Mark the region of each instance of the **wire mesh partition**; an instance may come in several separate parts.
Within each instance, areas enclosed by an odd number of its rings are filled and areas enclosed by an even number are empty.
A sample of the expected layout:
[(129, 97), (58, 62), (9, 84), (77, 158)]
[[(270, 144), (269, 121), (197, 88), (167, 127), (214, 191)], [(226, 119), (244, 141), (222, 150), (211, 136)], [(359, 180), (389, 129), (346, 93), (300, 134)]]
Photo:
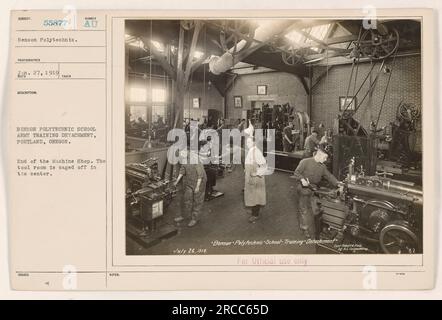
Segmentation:
[(366, 175), (375, 175), (376, 169), (377, 154), (376, 147), (376, 139), (369, 137), (349, 136), (343, 135), (338, 135), (333, 137), (333, 174), (340, 180), (344, 179), (348, 172), (348, 167), (353, 156), (355, 160), (355, 170), (359, 172), (362, 168)]

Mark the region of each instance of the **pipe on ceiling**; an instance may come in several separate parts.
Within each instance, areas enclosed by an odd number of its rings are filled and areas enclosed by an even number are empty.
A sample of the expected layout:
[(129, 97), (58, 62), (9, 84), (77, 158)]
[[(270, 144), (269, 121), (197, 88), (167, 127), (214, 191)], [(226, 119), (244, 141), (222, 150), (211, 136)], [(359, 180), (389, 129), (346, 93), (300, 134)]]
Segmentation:
[[(260, 42), (258, 42), (253, 41), (249, 48), (257, 47), (261, 42), (266, 42), (270, 40), (273, 35), (280, 33), (290, 26), (294, 22), (290, 20), (269, 20), (264, 22), (256, 29), (252, 39), (254, 39)], [(228, 70), (235, 65), (233, 64), (240, 61), (234, 61), (233, 53), (236, 47), (233, 47), (221, 56), (213, 56), (210, 58), (208, 63), (210, 72), (216, 75), (218, 75)], [(247, 41), (243, 39), (237, 43), (236, 48), (236, 54), (240, 53), (241, 50), (247, 45)]]

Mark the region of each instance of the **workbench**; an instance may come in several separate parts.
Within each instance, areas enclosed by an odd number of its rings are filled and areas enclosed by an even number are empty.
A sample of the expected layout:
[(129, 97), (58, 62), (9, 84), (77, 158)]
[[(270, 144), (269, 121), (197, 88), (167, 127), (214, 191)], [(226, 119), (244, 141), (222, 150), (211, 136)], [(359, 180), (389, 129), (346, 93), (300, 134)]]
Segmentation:
[(303, 158), (304, 151), (302, 150), (291, 152), (287, 152), (279, 151), (273, 150), (275, 151), (271, 151), (267, 152), (267, 156), (272, 155), (276, 156), (275, 157), (275, 170), (293, 173), (299, 163)]

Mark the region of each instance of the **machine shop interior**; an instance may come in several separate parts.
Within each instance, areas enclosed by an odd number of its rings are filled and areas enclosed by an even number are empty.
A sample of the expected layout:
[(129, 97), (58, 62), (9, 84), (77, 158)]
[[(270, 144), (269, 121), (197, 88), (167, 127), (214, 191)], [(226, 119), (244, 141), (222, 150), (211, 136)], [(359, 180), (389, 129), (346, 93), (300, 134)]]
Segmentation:
[[(126, 255), (233, 254), (422, 254), (423, 193), (422, 188), (422, 159), (421, 24), (420, 20), (377, 20), (368, 25), (361, 20), (292, 19), (233, 19), (227, 20), (125, 20), (125, 98), (124, 113), (125, 129), (126, 227)], [(193, 171), (183, 171), (181, 163), (171, 163), (167, 155), (176, 140), (167, 138), (172, 129), (183, 129), (189, 139), (196, 125), (199, 151), (211, 143), (203, 133), (208, 129), (220, 135), (220, 145), (232, 145), (232, 140), (222, 140), (222, 129), (236, 129), (242, 134), (241, 151), (257, 129), (262, 130), (264, 140), (262, 154), (268, 159), (272, 155), (271, 175), (250, 175), (264, 184), (250, 187), (243, 153), (241, 163), (216, 162), (202, 165), (205, 177), (191, 190), (191, 200), (185, 192)], [(327, 155), (322, 165), (334, 178), (304, 185), (303, 180), (310, 182), (299, 170), (301, 161), (308, 159), (316, 161), (318, 153)], [(247, 205), (249, 195), (262, 197), (266, 200), (251, 207)], [(204, 192), (202, 205), (197, 204), (197, 192)], [(302, 209), (301, 192), (308, 206)]]

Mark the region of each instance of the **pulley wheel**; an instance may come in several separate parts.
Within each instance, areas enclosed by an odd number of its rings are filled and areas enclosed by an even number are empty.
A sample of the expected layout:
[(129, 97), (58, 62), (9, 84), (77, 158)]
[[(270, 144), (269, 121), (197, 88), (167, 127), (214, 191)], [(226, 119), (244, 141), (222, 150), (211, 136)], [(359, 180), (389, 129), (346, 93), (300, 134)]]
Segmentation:
[(420, 109), (413, 105), (414, 104), (401, 103), (398, 109), (398, 116), (399, 116), (403, 119), (410, 121), (415, 121), (419, 119), (420, 117)]
[(362, 55), (370, 58), (376, 60), (384, 59), (392, 55), (398, 49), (399, 45), (399, 34), (397, 29), (393, 28), (389, 29), (384, 25), (380, 25), (378, 29), (370, 29), (365, 31), (361, 37), (357, 45)]
[(381, 247), (383, 252), (389, 254), (413, 254), (419, 252), (419, 242), (416, 235), (408, 226), (405, 222), (401, 221), (396, 221), (398, 222), (393, 222), (387, 225), (381, 230), (379, 238)]
[(282, 59), (285, 64), (291, 66), (293, 66), (301, 62), (302, 62), (302, 56), (299, 51), (300, 50), (294, 49), (290, 49), (286, 51), (282, 51)]

